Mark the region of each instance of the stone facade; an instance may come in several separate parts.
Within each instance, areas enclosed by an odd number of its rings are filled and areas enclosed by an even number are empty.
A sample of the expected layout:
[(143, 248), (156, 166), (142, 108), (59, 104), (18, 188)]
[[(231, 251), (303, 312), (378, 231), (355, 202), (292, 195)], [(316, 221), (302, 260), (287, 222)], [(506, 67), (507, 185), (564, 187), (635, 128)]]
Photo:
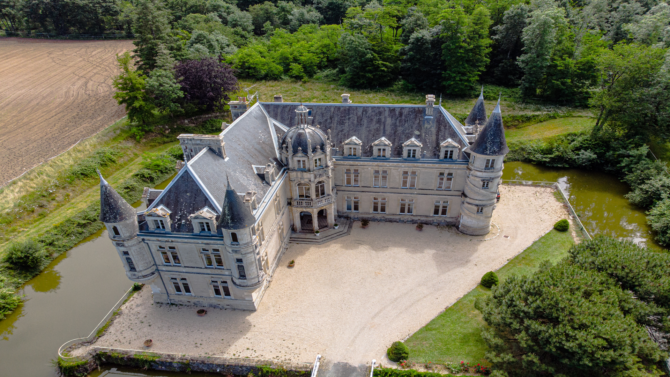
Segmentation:
[(354, 105), (347, 94), (341, 104), (288, 104), (279, 95), (270, 103), (257, 103), (247, 110), (246, 100), (236, 101), (234, 122), (218, 136), (183, 134), (179, 138), (185, 156), (177, 175), (165, 190), (145, 190), (147, 209), (136, 213), (101, 176), (101, 217), (118, 252), (129, 279), (151, 285), (154, 302), (253, 310), (257, 309), (293, 232), (314, 232), (333, 227), (338, 217), (384, 221), (456, 225), (462, 232), (473, 235), (488, 234), (507, 149), (499, 105), (487, 120), (481, 96), (464, 127), (428, 95), (425, 106)]

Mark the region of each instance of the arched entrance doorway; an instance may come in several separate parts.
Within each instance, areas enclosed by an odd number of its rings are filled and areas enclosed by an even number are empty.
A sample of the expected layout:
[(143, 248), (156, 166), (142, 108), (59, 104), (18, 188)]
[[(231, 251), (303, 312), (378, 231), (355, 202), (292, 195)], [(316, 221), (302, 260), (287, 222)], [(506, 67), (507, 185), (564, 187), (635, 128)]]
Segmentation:
[(300, 220), (301, 230), (304, 232), (312, 232), (314, 231), (312, 214), (309, 212), (301, 212), (300, 215)]
[(319, 229), (324, 229), (328, 228), (327, 210), (325, 209), (321, 209), (323, 210), (318, 211), (317, 216)]

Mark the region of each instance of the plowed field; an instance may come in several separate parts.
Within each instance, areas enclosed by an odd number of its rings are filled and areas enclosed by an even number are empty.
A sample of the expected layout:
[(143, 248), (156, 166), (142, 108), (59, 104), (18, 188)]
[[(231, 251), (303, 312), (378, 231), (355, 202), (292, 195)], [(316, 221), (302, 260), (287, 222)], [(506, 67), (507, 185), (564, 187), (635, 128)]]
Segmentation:
[(8, 38), (0, 38), (0, 163), (0, 186), (35, 166), (66, 150), (83, 138), (89, 137), (125, 115), (124, 106), (119, 106), (113, 98), (112, 78), (117, 74), (116, 55), (133, 48), (132, 41), (54, 41)]

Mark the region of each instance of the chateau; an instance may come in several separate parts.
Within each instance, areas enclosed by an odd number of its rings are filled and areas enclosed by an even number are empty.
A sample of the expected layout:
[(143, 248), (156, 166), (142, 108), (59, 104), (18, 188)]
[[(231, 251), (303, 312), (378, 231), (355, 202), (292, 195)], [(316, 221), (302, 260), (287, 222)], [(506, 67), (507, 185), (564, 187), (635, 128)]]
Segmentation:
[(279, 95), (271, 102), (257, 102), (249, 108), (245, 97), (230, 103), (234, 121), (219, 136), (184, 134), (179, 137), (185, 160), (178, 164), (179, 173), (164, 190), (145, 189), (146, 210), (137, 213), (101, 176), (101, 219), (105, 224), (130, 280), (151, 285), (154, 302), (252, 310), (257, 309), (292, 235), (303, 233), (310, 237), (319, 237), (318, 231), (335, 227), (339, 218), (344, 222), (360, 219), (456, 226), (461, 232), (471, 235), (484, 235), (489, 232), (505, 155), (509, 151), (505, 139), (499, 103), (487, 119), (482, 94), (463, 125), (427, 94), (425, 105), (357, 105), (345, 93), (341, 104), (285, 103)]

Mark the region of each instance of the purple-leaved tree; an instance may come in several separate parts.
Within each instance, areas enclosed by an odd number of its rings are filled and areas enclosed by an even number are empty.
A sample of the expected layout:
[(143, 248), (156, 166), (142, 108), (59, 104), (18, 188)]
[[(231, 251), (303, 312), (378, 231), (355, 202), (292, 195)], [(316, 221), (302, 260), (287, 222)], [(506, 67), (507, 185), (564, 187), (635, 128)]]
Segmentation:
[(239, 90), (237, 79), (234, 74), (234, 70), (229, 66), (215, 58), (206, 58), (199, 60), (185, 60), (178, 63), (175, 67), (177, 80), (181, 86), (186, 101), (200, 108), (204, 108), (209, 111), (220, 108), (224, 105), (224, 101), (229, 101), (229, 93)]

